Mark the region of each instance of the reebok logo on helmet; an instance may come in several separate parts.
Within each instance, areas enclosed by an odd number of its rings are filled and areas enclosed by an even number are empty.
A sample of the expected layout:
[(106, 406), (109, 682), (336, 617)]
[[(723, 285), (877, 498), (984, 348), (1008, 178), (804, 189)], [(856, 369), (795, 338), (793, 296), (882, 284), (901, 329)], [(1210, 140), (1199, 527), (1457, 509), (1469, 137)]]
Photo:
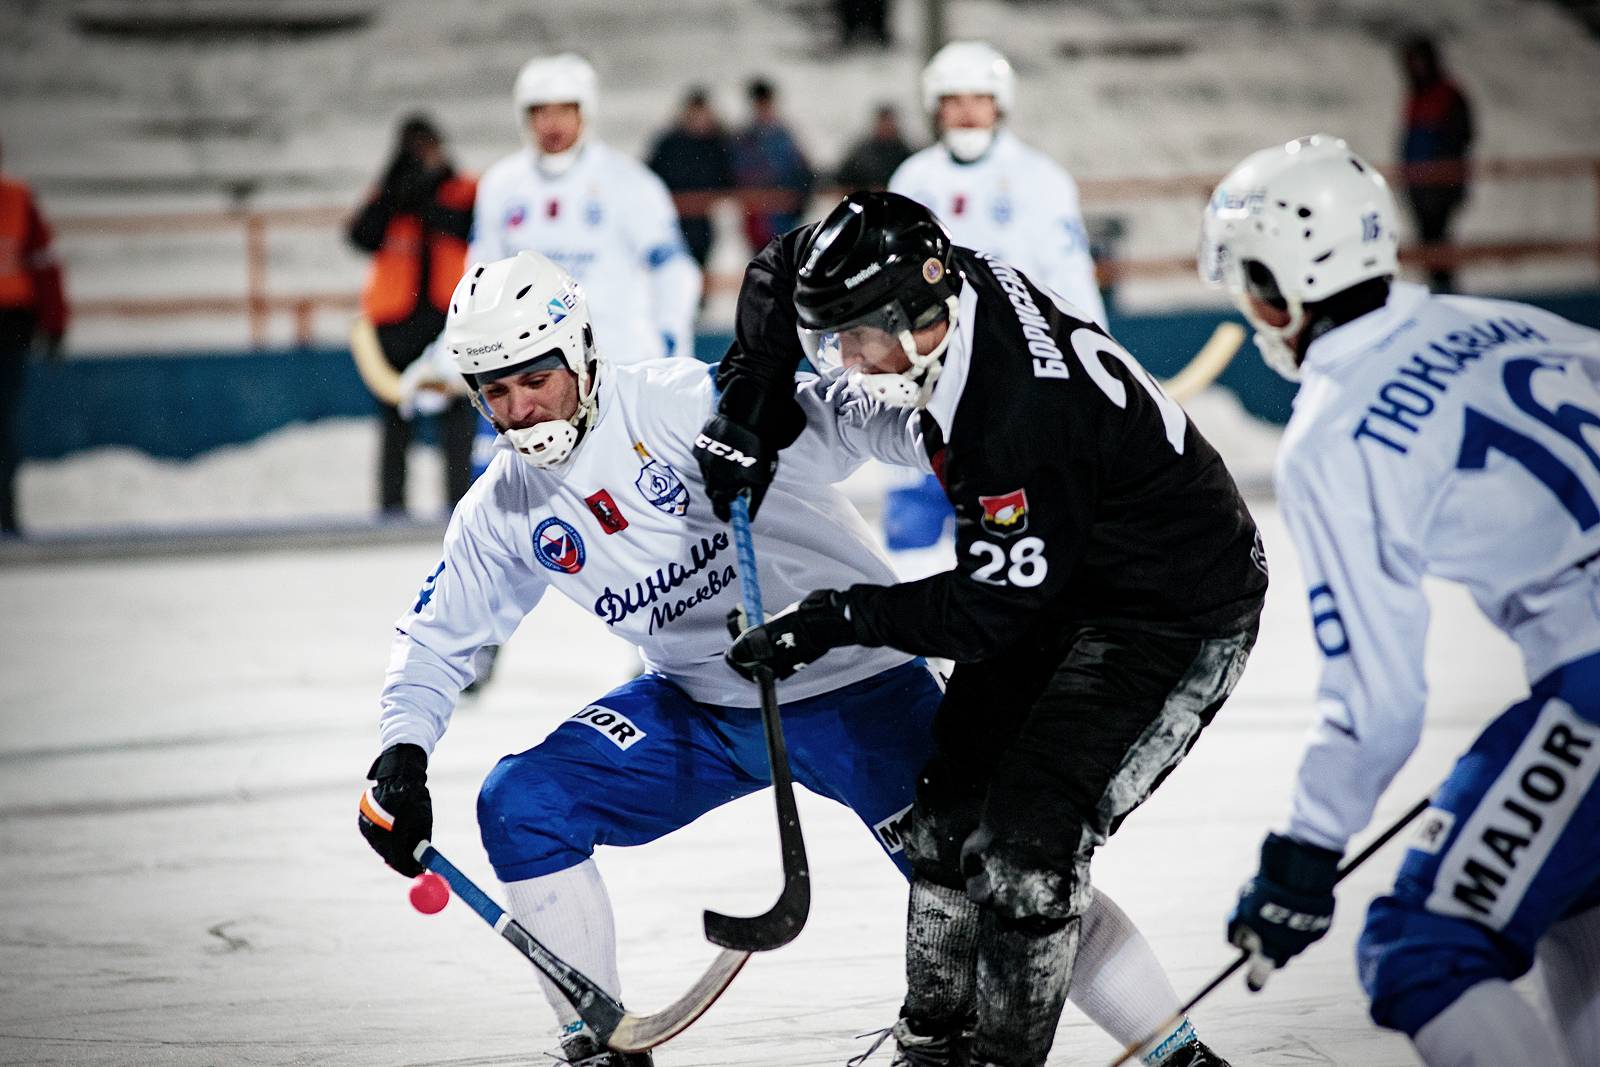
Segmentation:
[(883, 269), (881, 264), (875, 262), (853, 275), (845, 279), (845, 285), (847, 289), (852, 289), (879, 272)]

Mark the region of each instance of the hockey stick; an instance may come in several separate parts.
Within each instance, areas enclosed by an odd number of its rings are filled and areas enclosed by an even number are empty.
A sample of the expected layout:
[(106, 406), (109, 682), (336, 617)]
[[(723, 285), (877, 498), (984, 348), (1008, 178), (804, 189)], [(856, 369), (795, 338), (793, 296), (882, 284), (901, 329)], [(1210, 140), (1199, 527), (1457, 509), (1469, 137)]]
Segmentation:
[[(1241, 949), (1239, 956), (1211, 980), (1172, 1015), (1144, 1038), (1126, 1047), (1121, 1055), (1110, 1063), (1109, 1067), (1120, 1067), (1139, 1054), (1140, 1050), (1172, 1031), (1197, 1004), (1209, 995), (1248, 962), (1251, 954)], [(1333, 884), (1336, 885), (1366, 861), (1398, 834), (1429, 806), (1432, 797), (1424, 797), (1352, 859), (1338, 868)]]
[[(722, 947), (750, 952), (772, 950), (788, 943), (800, 933), (808, 917), (811, 897), (808, 862), (796, 803), (779, 710), (774, 677), (770, 669), (759, 665), (754, 669), (760, 691), (761, 713), (777, 814), (784, 883), (779, 899), (765, 914), (748, 917), (735, 917), (708, 910), (703, 914), (706, 939)], [(742, 495), (731, 501), (731, 520), (741, 577), (741, 589), (747, 624), (759, 625), (764, 619), (746, 496)]]
[(598, 1038), (618, 1052), (642, 1052), (669, 1040), (698, 1019), (731, 983), (749, 957), (750, 952), (723, 950), (683, 996), (661, 1011), (644, 1017), (632, 1014), (591, 979), (560, 959), (527, 931), (465, 875), (438, 852), (426, 839), (415, 850), (416, 861), (445, 878), (452, 890), (559, 989)]
[(401, 400), (400, 373), (391, 366), (384, 354), (374, 326), (370, 319), (363, 315), (353, 320), (350, 335), (351, 354), (359, 375), (374, 397), (382, 403), (392, 407), (398, 406)]
[(1231, 362), (1245, 340), (1245, 331), (1238, 323), (1225, 321), (1218, 325), (1208, 340), (1186, 366), (1171, 378), (1162, 383), (1164, 391), (1174, 400), (1182, 403), (1193, 397), (1215, 381)]

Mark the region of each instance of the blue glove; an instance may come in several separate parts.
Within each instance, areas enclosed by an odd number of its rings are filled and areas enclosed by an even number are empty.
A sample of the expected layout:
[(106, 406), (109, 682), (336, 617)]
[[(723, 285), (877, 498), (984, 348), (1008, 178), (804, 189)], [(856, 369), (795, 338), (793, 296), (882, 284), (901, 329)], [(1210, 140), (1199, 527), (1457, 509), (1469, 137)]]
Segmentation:
[(1327, 933), (1335, 906), (1332, 890), (1337, 878), (1341, 853), (1269, 833), (1262, 845), (1259, 872), (1242, 887), (1239, 900), (1228, 921), (1227, 940), (1251, 954), (1246, 981), (1252, 992), (1263, 988), (1272, 970), (1281, 967)]
[(677, 345), (677, 338), (673, 333), (664, 331), (661, 334), (664, 352), (667, 357), (674, 356)]

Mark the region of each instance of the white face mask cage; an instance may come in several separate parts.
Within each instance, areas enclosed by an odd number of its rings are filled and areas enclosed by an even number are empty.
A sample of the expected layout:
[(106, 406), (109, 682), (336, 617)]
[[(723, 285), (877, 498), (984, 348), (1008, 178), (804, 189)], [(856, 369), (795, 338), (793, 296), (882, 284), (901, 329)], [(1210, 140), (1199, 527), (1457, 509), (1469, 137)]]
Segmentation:
[(995, 127), (983, 128), (952, 127), (944, 130), (941, 135), (941, 142), (955, 159), (964, 163), (970, 163), (980, 158), (988, 152), (994, 141), (997, 132)]
[(1264, 320), (1257, 312), (1244, 262), (1229, 242), (1235, 228), (1248, 223), (1249, 215), (1244, 209), (1231, 207), (1221, 198), (1214, 197), (1203, 222), (1197, 267), (1202, 280), (1210, 286), (1225, 288), (1237, 308), (1256, 331), (1253, 339), (1264, 361), (1278, 374), (1291, 381), (1300, 380), (1299, 357), (1292, 342), (1306, 322), (1303, 302), (1294, 293), (1280, 294), (1290, 319), (1285, 325), (1276, 326)]
[[(945, 300), (946, 332), (934, 348), (926, 353), (918, 353), (913, 328), (898, 304), (894, 302), (829, 330), (815, 330), (799, 327), (799, 337), (811, 363), (821, 374), (846, 370), (865, 393), (886, 404), (897, 407), (924, 407), (941, 370), (943, 356), (954, 336), (959, 302), (954, 294)], [(871, 357), (880, 352), (877, 363), (897, 352), (910, 364), (905, 370), (873, 371), (859, 358), (846, 367), (844, 349), (848, 343), (853, 353)]]
[(586, 345), (584, 356), (578, 363), (581, 369), (576, 371), (578, 400), (576, 411), (570, 419), (544, 421), (525, 428), (508, 428), (495, 414), (480, 388), (473, 389), (470, 395), (473, 405), (527, 462), (540, 469), (547, 469), (558, 466), (570, 456), (598, 415), (598, 378), (600, 363), (593, 356), (592, 349)]

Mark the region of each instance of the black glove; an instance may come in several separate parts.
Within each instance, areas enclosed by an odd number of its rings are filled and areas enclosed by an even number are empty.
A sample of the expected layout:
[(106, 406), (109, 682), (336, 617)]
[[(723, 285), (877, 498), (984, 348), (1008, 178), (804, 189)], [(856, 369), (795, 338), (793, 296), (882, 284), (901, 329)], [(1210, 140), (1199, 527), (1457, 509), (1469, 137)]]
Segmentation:
[(386, 749), (375, 761), (366, 776), (375, 781), (360, 798), (358, 824), (361, 834), (391, 868), (408, 877), (414, 877), (425, 870), (413, 857), (418, 842), (431, 837), (433, 822), (431, 800), (426, 783), (427, 754), (415, 744), (401, 743)]
[(860, 642), (849, 616), (846, 593), (836, 590), (818, 590), (767, 621), (765, 625), (748, 628), (738, 635), (724, 658), (731, 668), (746, 678), (754, 680), (755, 667), (767, 666), (777, 680), (788, 678), (831, 649)]
[(697, 436), (692, 450), (702, 473), (706, 496), (719, 520), (730, 521), (731, 503), (742, 492), (749, 492), (748, 515), (753, 520), (778, 467), (777, 451), (768, 449), (754, 430), (718, 413), (710, 418)]
[(1337, 878), (1341, 853), (1269, 833), (1262, 846), (1259, 872), (1245, 884), (1227, 926), (1228, 941), (1252, 954), (1246, 982), (1253, 991), (1260, 991), (1270, 973), (1322, 937), (1329, 928), (1335, 904), (1332, 889)]

